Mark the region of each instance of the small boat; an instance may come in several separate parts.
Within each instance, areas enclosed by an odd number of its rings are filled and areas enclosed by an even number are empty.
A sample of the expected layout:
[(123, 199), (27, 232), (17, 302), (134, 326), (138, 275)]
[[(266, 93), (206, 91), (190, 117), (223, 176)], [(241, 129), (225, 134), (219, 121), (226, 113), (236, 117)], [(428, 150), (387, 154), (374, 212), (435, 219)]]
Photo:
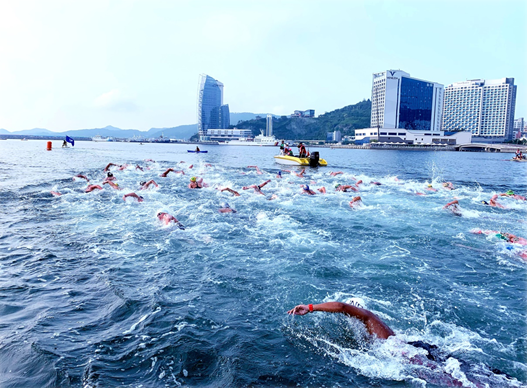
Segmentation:
[(206, 150), (203, 151), (203, 150), (198, 151), (194, 150), (187, 150), (187, 152), (194, 153), (208, 153), (208, 151)]
[(297, 156), (279, 155), (274, 156), (276, 162), (280, 164), (289, 165), (295, 165), (315, 167), (322, 166), (327, 166), (326, 160), (320, 158), (318, 152), (312, 152), (310, 156), (308, 157), (301, 158)]
[(97, 142), (113, 142), (113, 138), (111, 137), (109, 137), (105, 138), (100, 135), (97, 135), (92, 138), (92, 141)]

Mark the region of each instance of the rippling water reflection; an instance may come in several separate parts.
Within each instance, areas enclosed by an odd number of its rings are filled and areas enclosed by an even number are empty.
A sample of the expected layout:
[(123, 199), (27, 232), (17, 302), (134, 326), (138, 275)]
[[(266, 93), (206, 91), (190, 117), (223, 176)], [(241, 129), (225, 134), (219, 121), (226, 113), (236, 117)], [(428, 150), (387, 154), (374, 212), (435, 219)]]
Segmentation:
[[(308, 170), (304, 179), (285, 172), (282, 180), (275, 179), (280, 166), (273, 162), (273, 148), (209, 147), (208, 155), (187, 154), (185, 145), (77, 142), (75, 149), (45, 151), (45, 142), (1, 141), (0, 146), (0, 385), (8, 387), (45, 386), (337, 386), (431, 386), (486, 384), (493, 386), (520, 386), (526, 383), (526, 263), (520, 256), (524, 247), (470, 232), (474, 228), (506, 231), (524, 237), (527, 203), (506, 198), (499, 199), (508, 209), (487, 208), (480, 202), (510, 188), (526, 195), (525, 164), (504, 161), (511, 155), (461, 153), (346, 150), (319, 149), (331, 167)], [(359, 323), (341, 316), (318, 314), (291, 318), (284, 313), (296, 304), (347, 299), (358, 296), (398, 334), (395, 339), (370, 343)], [(431, 342), (455, 357), (439, 365), (409, 362), (419, 351), (401, 341)], [(132, 165), (124, 171), (113, 170), (122, 192), (110, 188), (85, 194), (86, 181), (71, 178), (81, 172), (100, 185), (108, 162)], [(366, 183), (359, 189), (365, 205), (354, 212), (348, 205), (353, 194), (333, 191), (336, 183), (349, 184), (361, 179)], [(158, 211), (167, 211), (185, 224), (186, 230), (161, 225), (155, 216)], [(304, 196), (299, 188), (302, 183), (329, 189), (326, 195)], [(198, 174), (211, 186), (201, 190), (187, 189), (188, 178)], [(455, 197), (461, 202), (462, 218), (441, 208)], [(442, 181), (453, 181), (456, 191), (426, 192), (428, 183), (439, 188)], [(264, 197), (241, 187), (272, 179), (263, 189)], [(139, 192), (139, 182), (153, 178), (161, 187)], [(133, 191), (142, 194), (145, 202), (122, 199), (122, 194)], [(237, 214), (220, 214), (217, 209), (227, 200)], [(159, 177), (170, 166), (187, 173)], [(509, 373), (512, 379), (490, 372), (485, 364)], [(216, 189), (227, 186), (240, 192), (240, 198)], [(264, 174), (260, 175), (246, 165), (258, 165)], [(60, 191), (63, 196), (52, 197), (50, 190)], [(135, 170), (136, 163), (151, 169)], [(332, 178), (329, 171), (344, 171)]]

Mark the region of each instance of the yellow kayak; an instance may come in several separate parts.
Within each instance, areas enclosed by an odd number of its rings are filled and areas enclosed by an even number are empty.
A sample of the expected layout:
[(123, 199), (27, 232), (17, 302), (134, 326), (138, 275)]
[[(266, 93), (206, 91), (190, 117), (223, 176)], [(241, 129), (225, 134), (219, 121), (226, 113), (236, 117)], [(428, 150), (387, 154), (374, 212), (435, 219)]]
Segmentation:
[(278, 155), (274, 156), (276, 162), (280, 164), (289, 165), (311, 166), (312, 167), (323, 166), (327, 166), (326, 160), (319, 158), (318, 152), (312, 152), (310, 157), (306, 157), (302, 158), (296, 156)]

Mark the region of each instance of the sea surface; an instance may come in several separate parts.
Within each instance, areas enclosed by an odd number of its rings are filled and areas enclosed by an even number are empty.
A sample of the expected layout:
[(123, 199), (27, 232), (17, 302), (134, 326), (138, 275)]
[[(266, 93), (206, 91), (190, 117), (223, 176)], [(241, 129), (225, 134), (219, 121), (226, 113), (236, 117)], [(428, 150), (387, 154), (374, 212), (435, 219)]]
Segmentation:
[[(484, 205), (492, 196), (509, 190), (527, 196), (527, 163), (510, 162), (511, 154), (380, 150), (318, 149), (329, 167), (307, 169), (303, 178), (273, 162), (274, 147), (201, 146), (208, 154), (188, 154), (193, 145), (76, 142), (75, 147), (62, 149), (58, 140), (48, 152), (45, 141), (0, 140), (0, 387), (427, 387), (454, 386), (477, 387), (518, 387), (527, 385), (527, 276), (526, 245), (509, 243), (491, 234), (473, 232), (491, 230), (527, 237), (527, 201), (498, 197), (504, 209)], [(288, 316), (287, 311), (299, 304), (357, 300), (382, 319), (397, 335), (386, 340), (371, 339), (360, 322), (342, 315), (317, 312), (303, 316)], [(87, 181), (74, 175), (83, 174), (94, 184), (102, 184), (108, 163), (129, 166), (111, 168), (121, 191), (108, 186), (86, 194)], [(437, 346), (444, 358), (438, 362), (427, 360), (425, 351), (407, 344), (419, 340)], [(155, 216), (160, 210), (175, 216), (186, 229), (163, 225)], [(187, 188), (191, 176), (202, 177), (209, 186), (198, 191)], [(356, 184), (360, 179), (359, 192), (335, 192), (335, 184)], [(456, 198), (459, 202), (461, 217), (442, 207)], [(241, 188), (268, 181), (261, 194)], [(142, 191), (138, 182), (152, 179), (160, 185)], [(352, 210), (348, 202), (360, 194), (363, 205)], [(237, 213), (221, 213), (217, 210), (227, 201)], [(317, 195), (302, 195), (301, 184), (308, 184)], [(168, 167), (185, 172), (159, 177)], [(122, 195), (133, 192), (145, 197), (143, 202)], [(240, 196), (218, 190), (226, 186), (238, 192)], [(451, 182), (455, 190), (442, 189), (442, 182)], [(282, 168), (282, 179), (275, 178)]]

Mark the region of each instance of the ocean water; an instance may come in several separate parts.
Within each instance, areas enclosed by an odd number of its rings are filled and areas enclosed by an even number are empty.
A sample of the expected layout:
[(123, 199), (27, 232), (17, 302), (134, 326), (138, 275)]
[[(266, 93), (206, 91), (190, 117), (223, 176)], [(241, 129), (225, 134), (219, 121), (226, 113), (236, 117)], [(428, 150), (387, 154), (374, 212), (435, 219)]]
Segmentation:
[[(274, 162), (275, 148), (206, 146), (207, 154), (188, 154), (191, 145), (77, 142), (74, 148), (61, 149), (58, 141), (48, 153), (45, 141), (0, 141), (0, 387), (371, 387), (421, 387), (425, 386), (516, 387), (527, 385), (527, 261), (522, 257), (527, 247), (471, 231), (494, 230), (527, 238), (527, 201), (499, 197), (504, 209), (485, 206), (480, 202), (509, 189), (527, 196), (527, 164), (509, 162), (511, 154), (318, 149), (329, 167), (306, 170), (304, 179), (284, 170), (282, 180), (275, 177), (282, 167)], [(293, 317), (285, 313), (296, 305), (336, 300), (348, 302), (356, 297), (395, 331), (396, 336), (384, 341), (368, 338), (360, 322), (337, 314), (317, 313)], [(105, 185), (104, 190), (85, 193), (86, 181), (73, 176), (84, 173), (94, 184), (102, 184), (106, 164), (130, 164), (124, 171), (111, 167), (121, 191)], [(439, 362), (427, 361), (423, 351), (405, 343), (419, 340), (438, 346), (446, 360)], [(161, 210), (174, 215), (186, 228), (162, 225), (155, 216)], [(363, 179), (359, 194), (334, 191), (335, 184), (352, 184)], [(200, 176), (210, 186), (196, 191), (187, 188), (190, 176)], [(301, 183), (316, 189), (326, 187), (327, 194), (301, 195)], [(461, 217), (442, 207), (455, 198), (460, 202)], [(261, 195), (241, 187), (268, 181)], [(139, 182), (154, 179), (160, 187), (139, 191)], [(354, 210), (347, 204), (355, 194), (362, 197), (363, 205)], [(233, 214), (217, 212), (224, 201), (238, 212)], [(133, 191), (145, 197), (142, 203), (122, 195)], [(159, 177), (169, 167), (186, 172)], [(217, 189), (227, 186), (241, 193), (239, 197)], [(441, 182), (452, 182), (455, 191), (441, 189)], [(438, 192), (425, 190), (430, 183)]]

